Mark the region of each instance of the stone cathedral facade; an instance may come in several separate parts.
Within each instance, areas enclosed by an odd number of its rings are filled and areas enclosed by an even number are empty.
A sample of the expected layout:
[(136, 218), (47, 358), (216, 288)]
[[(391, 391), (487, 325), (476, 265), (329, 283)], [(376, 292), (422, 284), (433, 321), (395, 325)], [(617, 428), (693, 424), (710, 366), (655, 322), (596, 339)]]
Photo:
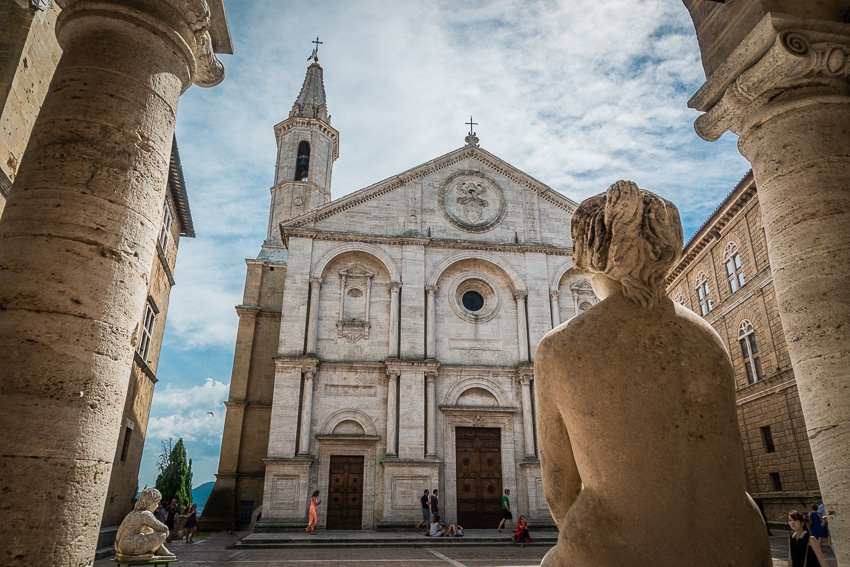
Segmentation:
[(329, 529), (374, 529), (410, 526), (419, 519), (419, 498), (425, 489), (439, 489), (443, 518), (469, 527), (496, 527), (500, 517), (500, 496), (509, 487), (514, 509), (538, 525), (552, 523), (543, 493), (536, 440), (533, 354), (544, 333), (597, 301), (586, 280), (573, 274), (569, 226), (576, 203), (479, 147), (477, 137), (471, 131), (463, 147), (336, 200), (331, 200), (331, 172), (339, 153), (339, 137), (327, 113), (321, 65), (312, 63), (289, 117), (275, 127), (278, 151), (267, 237), (257, 258), (248, 262), (244, 301), (237, 309), (240, 320), (219, 471), (204, 517), (207, 528), (255, 525), (256, 529), (304, 527), (311, 491), (323, 492), (318, 525)]

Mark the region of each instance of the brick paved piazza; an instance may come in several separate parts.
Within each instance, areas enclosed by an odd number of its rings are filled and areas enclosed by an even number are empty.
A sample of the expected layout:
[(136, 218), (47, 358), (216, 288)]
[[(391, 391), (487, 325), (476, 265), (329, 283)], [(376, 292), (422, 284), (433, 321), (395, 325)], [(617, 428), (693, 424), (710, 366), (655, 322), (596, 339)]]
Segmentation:
[[(176, 541), (168, 547), (180, 558), (174, 567), (212, 567), (220, 565), (232, 567), (476, 567), (514, 567), (537, 566), (548, 549), (549, 545), (534, 545), (524, 548), (499, 545), (483, 546), (444, 546), (409, 548), (343, 548), (327, 549), (315, 548), (230, 550), (226, 549), (246, 533), (232, 535), (225, 533), (201, 534), (196, 544), (190, 545)], [(786, 548), (786, 536), (779, 535), (771, 538), (774, 561), (774, 567), (788, 567), (784, 558)], [(109, 559), (102, 559), (94, 562), (94, 567), (115, 567)], [(834, 555), (827, 553), (829, 567), (836, 566)]]

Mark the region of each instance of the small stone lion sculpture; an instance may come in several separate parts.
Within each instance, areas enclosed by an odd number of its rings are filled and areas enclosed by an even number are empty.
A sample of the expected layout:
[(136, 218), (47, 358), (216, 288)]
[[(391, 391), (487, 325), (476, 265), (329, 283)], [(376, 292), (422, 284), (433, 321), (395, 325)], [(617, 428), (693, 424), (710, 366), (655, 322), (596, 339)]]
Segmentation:
[(157, 519), (152, 513), (163, 496), (156, 488), (146, 488), (141, 493), (133, 511), (126, 516), (119, 527), (115, 540), (116, 559), (120, 561), (131, 561), (148, 559), (155, 556), (160, 557), (175, 557), (163, 544), (168, 537), (168, 527)]
[(599, 567), (772, 567), (772, 560), (762, 516), (746, 492), (744, 458), (734, 400), (734, 371), (724, 342), (708, 323), (688, 309), (667, 299), (664, 279), (682, 251), (683, 235), (676, 205), (625, 181), (618, 181), (605, 192), (581, 203), (572, 220), (575, 268), (591, 273), (591, 285), (601, 302), (546, 334), (537, 351), (534, 372), (539, 406), (538, 419), (542, 477), (546, 499), (560, 530), (557, 545), (548, 552), (540, 565), (548, 567), (594, 566)]

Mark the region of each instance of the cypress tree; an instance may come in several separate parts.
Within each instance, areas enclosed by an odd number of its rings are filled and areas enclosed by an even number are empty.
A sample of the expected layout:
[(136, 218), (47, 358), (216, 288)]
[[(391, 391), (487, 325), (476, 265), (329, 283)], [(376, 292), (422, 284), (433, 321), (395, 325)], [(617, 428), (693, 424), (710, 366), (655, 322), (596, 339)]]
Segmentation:
[(182, 505), (188, 507), (192, 502), (192, 461), (187, 458), (186, 449), (182, 437), (174, 444), (171, 439), (162, 442), (161, 451), (157, 465), (159, 472), (154, 486), (162, 493), (163, 501), (166, 505), (173, 499), (177, 500), (178, 506)]

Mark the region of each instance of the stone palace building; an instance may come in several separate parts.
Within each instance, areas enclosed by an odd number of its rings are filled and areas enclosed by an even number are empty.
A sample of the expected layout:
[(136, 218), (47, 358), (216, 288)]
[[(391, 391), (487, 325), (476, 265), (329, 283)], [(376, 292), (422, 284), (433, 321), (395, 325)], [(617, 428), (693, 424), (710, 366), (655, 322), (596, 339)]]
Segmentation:
[(249, 260), (243, 304), (238, 307), (240, 323), (217, 482), (203, 514), (206, 527), (257, 522), (257, 529), (303, 526), (311, 491), (322, 490), (326, 504), (319, 508), (319, 526), (331, 529), (369, 529), (408, 525), (419, 516), (419, 498), (425, 489), (440, 489), (443, 517), (469, 527), (497, 527), (502, 489), (511, 488), (513, 505), (537, 525), (552, 523), (542, 489), (536, 435), (532, 356), (544, 333), (597, 301), (586, 280), (573, 273), (569, 224), (576, 203), (479, 147), (477, 138), (471, 130), (464, 147), (336, 200), (331, 200), (331, 174), (340, 138), (328, 117), (321, 65), (312, 63), (289, 117), (275, 127), (278, 150), (267, 238), (257, 259)]

